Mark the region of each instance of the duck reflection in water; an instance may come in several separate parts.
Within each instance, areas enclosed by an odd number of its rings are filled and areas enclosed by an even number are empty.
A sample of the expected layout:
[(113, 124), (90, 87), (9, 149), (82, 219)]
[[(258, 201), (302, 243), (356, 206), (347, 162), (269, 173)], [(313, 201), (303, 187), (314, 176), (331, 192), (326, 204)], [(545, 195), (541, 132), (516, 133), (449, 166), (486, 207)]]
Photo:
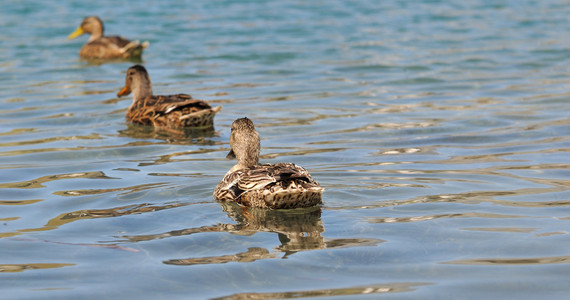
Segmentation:
[(243, 252), (225, 255), (193, 258), (171, 259), (163, 262), (167, 264), (180, 265), (215, 264), (234, 262), (251, 262), (263, 259), (285, 258), (297, 252), (329, 248), (340, 248), (358, 246), (374, 246), (384, 241), (377, 239), (350, 238), (346, 239), (327, 239), (321, 235), (325, 230), (321, 217), (322, 209), (318, 207), (288, 210), (270, 210), (255, 208), (247, 208), (231, 203), (220, 203), (228, 216), (237, 223), (229, 224), (223, 223), (210, 226), (205, 226), (172, 231), (159, 234), (139, 236), (125, 236), (129, 241), (136, 242), (208, 232), (226, 232), (237, 235), (249, 236), (259, 232), (271, 232), (277, 234), (280, 245), (270, 250), (260, 247), (252, 247)]
[(151, 126), (147, 126), (136, 124), (126, 124), (127, 127), (118, 131), (120, 137), (128, 137), (137, 139), (154, 140), (161, 140), (170, 143), (178, 144), (182, 145), (207, 143), (207, 145), (214, 145), (214, 142), (210, 139), (217, 136), (214, 127), (200, 128), (185, 128), (181, 129), (159, 128)]
[(258, 232), (270, 232), (277, 233), (280, 244), (273, 251), (258, 247), (253, 247), (244, 252), (228, 255), (209, 257), (178, 259), (167, 260), (163, 263), (178, 265), (213, 264), (232, 262), (250, 262), (262, 259), (278, 258), (280, 253), (284, 253), (283, 258), (299, 251), (325, 248), (325, 240), (321, 233), (325, 231), (321, 219), (321, 207), (292, 210), (270, 210), (255, 208), (245, 208), (235, 203), (221, 203), (223, 211), (238, 224), (220, 224), (213, 226), (201, 227), (206, 231), (213, 229), (220, 229), (215, 231), (223, 231), (238, 235), (252, 235)]
[(282, 258), (286, 258), (291, 255), (300, 251), (358, 246), (371, 246), (379, 244), (383, 240), (373, 239), (325, 239), (321, 234), (326, 230), (321, 219), (322, 209), (318, 207), (290, 210), (269, 210), (257, 208), (245, 208), (235, 203), (222, 203), (222, 208), (237, 224), (233, 225), (227, 224), (222, 224), (215, 226), (233, 234), (244, 235), (252, 235), (258, 232), (271, 232), (276, 233), (281, 244), (272, 251), (259, 247), (253, 247), (244, 252), (227, 255), (195, 258), (175, 259), (164, 261), (165, 264), (181, 265), (214, 264), (233, 262), (251, 262), (262, 259), (279, 258), (282, 252)]

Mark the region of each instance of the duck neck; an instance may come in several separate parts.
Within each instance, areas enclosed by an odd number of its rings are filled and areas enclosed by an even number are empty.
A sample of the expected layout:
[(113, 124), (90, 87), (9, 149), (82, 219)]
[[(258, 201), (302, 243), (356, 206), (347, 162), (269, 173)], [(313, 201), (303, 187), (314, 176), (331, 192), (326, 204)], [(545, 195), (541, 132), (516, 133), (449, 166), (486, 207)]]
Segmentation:
[(238, 159), (238, 163), (231, 168), (229, 172), (230, 173), (239, 170), (246, 169), (259, 165), (259, 158), (257, 157), (254, 158), (252, 157), (248, 159)]
[(99, 24), (95, 26), (91, 26), (89, 29), (90, 36), (88, 42), (91, 42), (98, 39), (102, 38), (104, 33), (104, 29), (103, 24)]
[(237, 166), (239, 166), (242, 168), (248, 168), (253, 167), (259, 165), (259, 153), (252, 153), (252, 155), (241, 157), (238, 158), (238, 162)]
[(92, 42), (96, 40), (101, 38), (103, 36), (102, 33), (95, 33), (95, 32), (91, 34), (89, 39), (88, 42)]
[(260, 153), (259, 144), (259, 138), (256, 143), (245, 145), (245, 149), (234, 149), (236, 154), (236, 158), (238, 162), (232, 169), (244, 169), (253, 167), (259, 165), (259, 151)]
[(136, 106), (137, 104), (142, 102), (147, 98), (153, 95), (152, 86), (152, 85), (149, 78), (147, 81), (147, 78), (142, 78), (141, 80), (133, 82), (133, 84), (131, 88), (132, 90), (133, 98), (133, 102), (132, 106)]

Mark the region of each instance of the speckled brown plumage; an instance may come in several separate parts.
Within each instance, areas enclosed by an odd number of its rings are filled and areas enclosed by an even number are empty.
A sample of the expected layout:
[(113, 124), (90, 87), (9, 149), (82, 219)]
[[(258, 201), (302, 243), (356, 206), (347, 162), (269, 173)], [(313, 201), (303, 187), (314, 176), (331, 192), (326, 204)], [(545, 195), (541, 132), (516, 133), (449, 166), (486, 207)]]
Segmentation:
[(101, 59), (124, 58), (140, 58), (144, 49), (148, 47), (148, 42), (141, 43), (138, 41), (131, 41), (125, 38), (118, 36), (104, 36), (104, 27), (102, 22), (97, 16), (91, 16), (85, 18), (77, 29), (73, 33), (69, 35), (69, 39), (72, 39), (86, 33), (90, 34), (90, 37), (88, 41), (80, 50), (80, 57), (90, 59)]
[(232, 132), (230, 136), (230, 142), (231, 150), (227, 157), (237, 157), (238, 163), (228, 171), (222, 180), (215, 189), (214, 198), (221, 201), (233, 201), (245, 206), (275, 209), (309, 207), (318, 205), (322, 203), (322, 193), (324, 189), (311, 177), (307, 170), (292, 163), (263, 164), (259, 166), (259, 136), (252, 123), (248, 118), (242, 118), (235, 121), (232, 125)]
[(152, 84), (148, 73), (144, 67), (140, 65), (135, 65), (127, 70), (125, 85), (118, 95), (119, 97), (133, 93), (133, 102), (127, 111), (126, 117), (128, 121), (138, 124), (172, 128), (195, 127), (197, 128), (213, 126), (213, 119), (216, 113), (221, 110), (221, 106), (213, 108), (205, 101), (194, 99), (189, 95), (185, 94), (165, 95), (153, 95), (152, 90)]

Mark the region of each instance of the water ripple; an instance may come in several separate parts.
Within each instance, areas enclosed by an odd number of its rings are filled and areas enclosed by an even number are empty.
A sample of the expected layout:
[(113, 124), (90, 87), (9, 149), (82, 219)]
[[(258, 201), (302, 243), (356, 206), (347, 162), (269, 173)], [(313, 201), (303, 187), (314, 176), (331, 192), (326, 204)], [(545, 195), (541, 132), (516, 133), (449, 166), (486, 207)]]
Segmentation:
[(544, 257), (522, 258), (490, 258), (470, 259), (449, 261), (443, 263), (450, 264), (480, 265), (525, 265), (548, 264), (563, 264), (570, 263), (570, 256), (557, 256), (553, 257)]
[(29, 270), (42, 270), (46, 269), (59, 268), (71, 266), (75, 266), (77, 264), (63, 263), (32, 263), (28, 264), (0, 264), (0, 272), (21, 272)]
[(235, 294), (213, 299), (220, 300), (255, 299), (286, 299), (297, 298), (330, 297), (350, 296), (383, 294), (409, 292), (414, 290), (418, 287), (432, 284), (433, 283), (413, 282), (408, 283), (398, 282), (394, 283), (373, 285), (342, 288), (328, 289), (307, 290), (301, 291), (279, 292), (257, 293), (245, 293)]
[(13, 188), (24, 189), (45, 188), (44, 183), (57, 180), (75, 179), (79, 178), (96, 179), (117, 179), (106, 176), (103, 172), (83, 172), (81, 173), (75, 173), (52, 175), (44, 176), (34, 179), (26, 181), (18, 182), (6, 183), (0, 184), (0, 188)]
[[(106, 0), (94, 2), (13, 1), (0, 12), (0, 91), (0, 220), (2, 292), (15, 298), (53, 297), (145, 298), (178, 297), (214, 298), (377, 297), (432, 298), (483, 298), (566, 298), (569, 290), (564, 276), (568, 258), (561, 245), (567, 245), (570, 214), (570, 147), (568, 106), (570, 6), (563, 0), (527, 1), (497, 4), (482, 0), (464, 1), (227, 1), (140, 1), (138, 5)], [(213, 189), (235, 162), (225, 158), (233, 119), (246, 116), (253, 120), (260, 134), (262, 163), (293, 162), (306, 168), (325, 188), (323, 208), (287, 212), (244, 209), (212, 200)], [(116, 98), (128, 67), (142, 62), (150, 72), (155, 94), (185, 93), (224, 106), (210, 131), (162, 130), (127, 123), (124, 115), (133, 98)], [(86, 62), (76, 56), (87, 36), (70, 42), (66, 38), (83, 15), (100, 14), (109, 33), (151, 42), (141, 61)]]

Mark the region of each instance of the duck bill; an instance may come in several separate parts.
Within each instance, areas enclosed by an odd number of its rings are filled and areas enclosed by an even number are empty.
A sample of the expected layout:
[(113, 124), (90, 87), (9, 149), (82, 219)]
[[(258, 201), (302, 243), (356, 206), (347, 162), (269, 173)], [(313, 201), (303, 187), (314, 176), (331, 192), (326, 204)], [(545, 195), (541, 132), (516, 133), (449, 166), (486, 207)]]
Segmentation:
[(127, 95), (129, 95), (131, 92), (130, 88), (129, 90), (126, 86), (124, 87), (118, 92), (117, 96), (119, 97)]
[(78, 27), (75, 31), (68, 36), (68, 40), (69, 38), (70, 40), (75, 38), (83, 34), (84, 32), (82, 28), (80, 27)]

